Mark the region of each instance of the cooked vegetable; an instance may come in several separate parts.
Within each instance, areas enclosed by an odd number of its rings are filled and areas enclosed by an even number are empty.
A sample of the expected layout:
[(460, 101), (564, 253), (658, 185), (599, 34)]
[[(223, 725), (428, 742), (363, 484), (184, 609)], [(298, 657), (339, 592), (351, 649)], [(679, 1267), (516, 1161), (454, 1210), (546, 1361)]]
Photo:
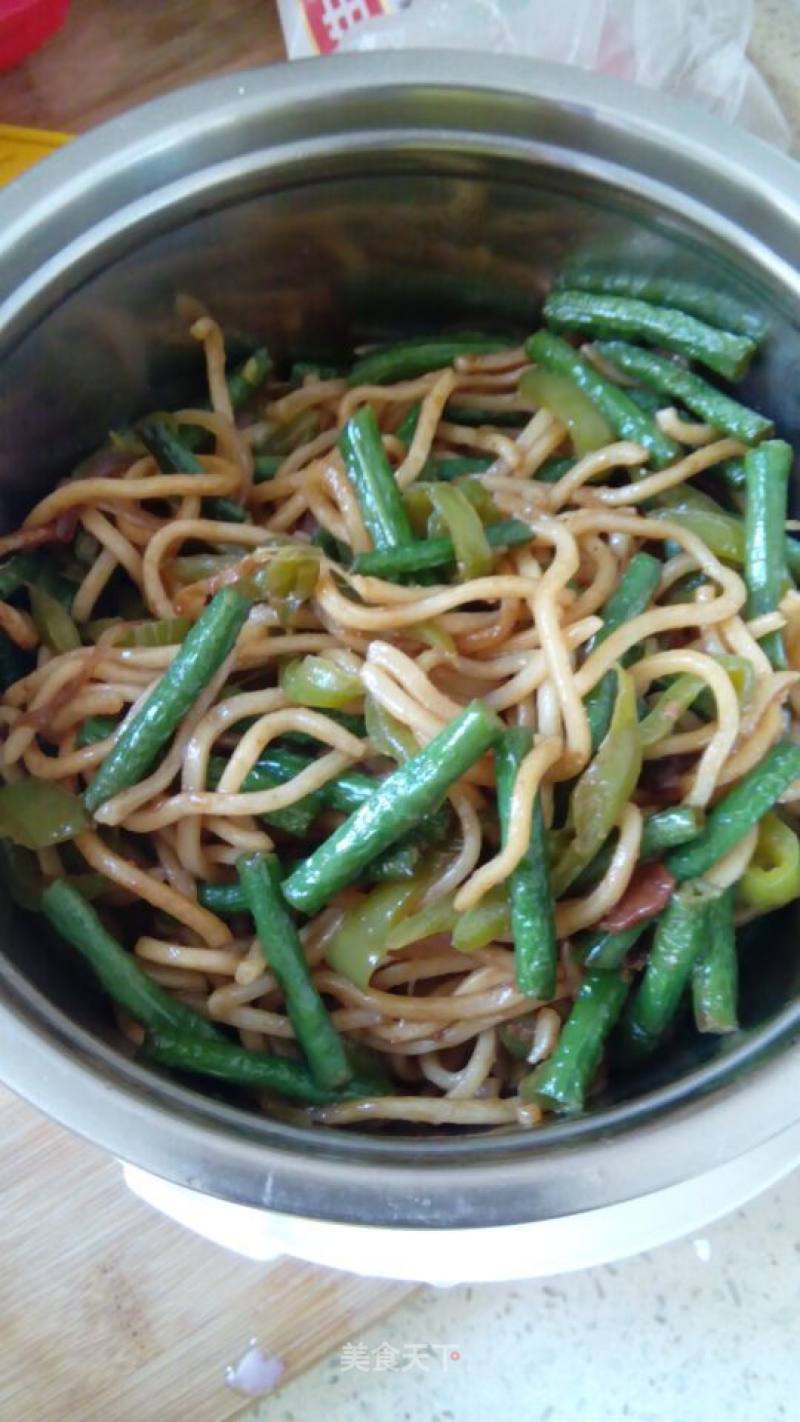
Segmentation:
[(31, 777), (0, 786), (0, 835), (33, 851), (68, 841), (88, 828), (91, 822), (82, 802), (56, 781), (38, 779)]
[(433, 483), (428, 486), (429, 495), (434, 508), (441, 517), (447, 528), (454, 551), (460, 579), (466, 581), (484, 576), (491, 571), (493, 558), (486, 532), (477, 513), (461, 489), (454, 485)]
[(709, 905), (721, 891), (709, 888), (698, 882), (686, 885), (675, 893), (659, 920), (643, 978), (628, 1004), (620, 1029), (621, 1047), (627, 1057), (637, 1059), (653, 1051), (674, 1019), (684, 990), (689, 982), (695, 965), (709, 942)]
[(147, 977), (131, 954), (127, 952), (107, 930), (96, 912), (75, 887), (60, 878), (49, 885), (42, 894), (41, 908), (57, 932), (77, 950), (89, 965), (109, 996), (134, 1018), (152, 1031), (165, 1030), (185, 1034), (190, 1039), (216, 1040), (222, 1037), (219, 1029)]
[(297, 931), (285, 905), (281, 890), (280, 872), (276, 859), (259, 854), (247, 854), (237, 860), (237, 870), (245, 898), (255, 923), (259, 941), (267, 963), (284, 993), (287, 1012), (316, 1082), (322, 1088), (332, 1090), (343, 1087), (353, 1074), (341, 1040), (312, 980)]
[[(534, 800), (531, 830), (527, 851), (507, 882), (514, 947), (515, 977), (519, 990), (529, 996), (548, 1002), (555, 996), (556, 984), (557, 946), (553, 899), (550, 884), (546, 835), (539, 795)], [(512, 796), (519, 769), (533, 745), (532, 733), (522, 728), (513, 728), (506, 731), (495, 752), (498, 804), (503, 844), (509, 835)]]
[(598, 336), (618, 336), (624, 339), (641, 339), (703, 364), (729, 380), (742, 375), (755, 349), (753, 340), (711, 326), (677, 309), (658, 306), (633, 298), (566, 290), (553, 292), (544, 303), (544, 313), (548, 326), (557, 331), (579, 331)]
[(459, 356), (486, 353), (503, 349), (510, 343), (502, 338), (480, 335), (461, 335), (452, 337), (433, 337), (403, 342), (387, 347), (380, 347), (364, 355), (353, 365), (348, 378), (351, 386), (363, 384), (382, 384), (409, 379), (452, 365)]
[(382, 884), (346, 912), (330, 942), (326, 956), (331, 967), (359, 987), (366, 988), (373, 973), (388, 953), (388, 938), (394, 925), (409, 913), (424, 891), (424, 883), (418, 879), (397, 884), (393, 883)]
[(557, 1113), (574, 1114), (582, 1110), (585, 1098), (599, 1065), (604, 1043), (620, 1014), (628, 989), (626, 980), (621, 973), (593, 970), (586, 974), (553, 1054), (520, 1084), (520, 1094), (525, 1099)]
[(136, 714), (128, 720), (110, 752), (90, 782), (84, 796), (85, 807), (92, 813), (102, 804), (127, 787), (136, 783), (146, 774), (188, 711), (230, 654), (249, 613), (250, 605), (235, 588), (225, 588), (214, 597), (188, 635), (167, 670)]
[[(793, 456), (791, 447), (782, 441), (772, 440), (749, 452), (745, 458), (746, 492), (744, 536), (744, 575), (748, 590), (747, 615), (756, 617), (776, 609), (780, 600), (787, 575), (784, 554), (789, 475)], [(768, 634), (761, 643), (775, 668), (786, 668), (787, 664), (783, 635), (777, 631)]]
[(32, 616), (41, 640), (52, 652), (59, 654), (68, 652), (81, 645), (80, 633), (72, 618), (59, 601), (42, 587), (36, 584), (32, 584), (29, 591)]
[(755, 443), (771, 434), (774, 427), (772, 421), (725, 395), (699, 376), (676, 362), (624, 342), (598, 342), (597, 350), (624, 373), (651, 387), (660, 394), (680, 401), (687, 409), (718, 430), (747, 443)]
[[(603, 642), (618, 628), (646, 611), (659, 584), (662, 567), (655, 558), (645, 553), (637, 553), (632, 559), (613, 594), (603, 608), (603, 625), (587, 649), (588, 652)], [(590, 727), (593, 748), (597, 748), (607, 733), (617, 692), (615, 672), (610, 669), (586, 697), (586, 709)], [(632, 647), (623, 660), (623, 665), (628, 665), (636, 659), (636, 649)]]
[(739, 897), (744, 904), (756, 909), (771, 910), (782, 907), (800, 896), (800, 841), (795, 831), (776, 814), (771, 812), (765, 815), (761, 822), (755, 849), (739, 884)]
[(360, 678), (325, 656), (311, 655), (287, 662), (281, 667), (280, 684), (287, 696), (295, 703), (317, 708), (342, 708), (363, 697), (363, 687)]
[(420, 818), (438, 807), (451, 784), (497, 741), (503, 727), (496, 716), (479, 702), (473, 702), (421, 751), (383, 781), (369, 802), (354, 812), (346, 822), (290, 876), (282, 888), (289, 903), (307, 914), (316, 912), (336, 891), (354, 880), (374, 857), (411, 830)]
[[(401, 547), (358, 555), (353, 559), (353, 572), (392, 580), (427, 569), (441, 567), (456, 561), (456, 549), (450, 538), (439, 537), (413, 541)], [(482, 527), (482, 534), (490, 553), (495, 549), (520, 546), (530, 542), (533, 535), (530, 527), (518, 519), (506, 519)], [(469, 576), (481, 576), (478, 572)]]
[(402, 498), (384, 450), (374, 410), (369, 406), (362, 406), (351, 418), (340, 435), (339, 445), (348, 474), (355, 488), (365, 525), (376, 550), (392, 548), (412, 541), (412, 532)]
[(708, 907), (706, 921), (708, 941), (695, 962), (692, 974), (692, 986), (695, 1020), (698, 1031), (721, 1034), (737, 1030), (738, 959), (736, 951), (733, 912), (735, 892), (730, 887), (711, 900)]
[[(165, 473), (182, 473), (202, 474), (205, 468), (185, 440), (171, 430), (165, 422), (153, 418), (142, 422), (137, 427), (137, 433), (142, 443), (155, 460), (160, 470)], [(229, 499), (213, 496), (205, 499), (205, 508), (209, 517), (228, 522), (246, 521), (247, 515), (246, 510)]]
[(638, 273), (631, 270), (591, 263), (570, 264), (556, 279), (556, 287), (635, 298), (660, 306), (676, 308), (722, 329), (760, 341), (767, 332), (767, 322), (760, 313), (718, 288), (664, 273)]
[(535, 406), (546, 408), (565, 424), (570, 434), (575, 455), (579, 457), (601, 448), (613, 440), (613, 432), (607, 420), (592, 401), (569, 376), (536, 367), (523, 373), (519, 387), (520, 393), (531, 400)]
[(152, 1063), (172, 1069), (210, 1077), (308, 1105), (316, 1105), (361, 1098), (369, 1098), (387, 1094), (387, 1085), (377, 1079), (352, 1078), (336, 1090), (321, 1086), (306, 1067), (289, 1059), (262, 1052), (250, 1051), (233, 1043), (201, 1041), (180, 1033), (156, 1029), (149, 1038), (142, 1055)]
[(660, 469), (680, 457), (680, 447), (660, 431), (657, 425), (642, 412), (625, 391), (601, 374), (564, 340), (548, 331), (541, 330), (526, 341), (526, 350), (531, 359), (545, 370), (568, 377), (590, 400), (606, 420), (618, 438), (636, 441), (648, 450), (652, 464)]

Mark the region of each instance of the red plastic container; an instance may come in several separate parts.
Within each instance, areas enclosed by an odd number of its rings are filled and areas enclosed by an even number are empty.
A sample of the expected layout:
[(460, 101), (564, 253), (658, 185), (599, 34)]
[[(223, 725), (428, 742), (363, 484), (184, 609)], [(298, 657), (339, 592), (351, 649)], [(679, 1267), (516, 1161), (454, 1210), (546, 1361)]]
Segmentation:
[(69, 0), (0, 0), (0, 71), (12, 68), (37, 49), (63, 25), (69, 6)]

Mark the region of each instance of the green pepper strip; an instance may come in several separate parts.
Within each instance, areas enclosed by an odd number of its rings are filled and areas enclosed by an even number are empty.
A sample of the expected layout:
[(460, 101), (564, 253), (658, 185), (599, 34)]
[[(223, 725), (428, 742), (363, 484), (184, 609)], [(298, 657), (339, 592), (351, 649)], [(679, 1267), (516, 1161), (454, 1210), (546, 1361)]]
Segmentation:
[(592, 970), (584, 978), (553, 1054), (520, 1083), (520, 1094), (524, 1100), (531, 1101), (548, 1110), (564, 1114), (576, 1114), (583, 1109), (585, 1098), (600, 1061), (604, 1042), (618, 1018), (628, 990), (628, 985), (621, 973)]
[(620, 668), (617, 672), (619, 687), (609, 730), (594, 759), (579, 778), (571, 796), (571, 814), (575, 837), (555, 868), (552, 878), (553, 894), (559, 899), (580, 872), (592, 859), (607, 838), (637, 784), (642, 762), (642, 748), (638, 733), (635, 690), (630, 676)]
[(91, 826), (91, 821), (81, 801), (56, 781), (28, 778), (3, 785), (0, 789), (0, 835), (30, 850), (37, 850), (68, 841)]
[(284, 885), (284, 895), (293, 906), (307, 914), (316, 913), (338, 890), (354, 880), (377, 855), (414, 828), (419, 819), (437, 808), (453, 783), (496, 742), (504, 727), (497, 717), (479, 701), (471, 703), (423, 749), (384, 780), (367, 803), (354, 812), (344, 824), (291, 875)]
[(373, 409), (367, 405), (361, 407), (346, 424), (340, 436), (339, 445), (347, 472), (354, 486), (365, 525), (376, 550), (392, 548), (412, 541), (413, 535), (400, 491), (383, 447), (379, 426)]
[(775, 813), (770, 812), (765, 815), (760, 824), (755, 850), (738, 886), (740, 899), (747, 906), (763, 910), (774, 910), (800, 897), (800, 842), (796, 833)]
[(294, 703), (322, 709), (340, 709), (361, 698), (365, 692), (359, 677), (347, 671), (337, 663), (322, 655), (309, 655), (302, 658), (292, 659), (281, 667), (279, 680), (281, 688)]
[(75, 888), (62, 878), (45, 888), (41, 898), (41, 909), (56, 929), (85, 959), (110, 997), (150, 1030), (177, 1031), (193, 1038), (220, 1039), (222, 1035), (218, 1029), (146, 976), (133, 957), (107, 931), (94, 909)]
[(692, 990), (695, 1020), (699, 1032), (720, 1034), (735, 1031), (738, 1026), (737, 1010), (738, 970), (733, 913), (735, 890), (731, 887), (709, 903), (707, 922), (709, 939), (708, 944), (695, 963), (692, 975)]
[(590, 398), (568, 376), (535, 367), (523, 373), (519, 385), (520, 393), (531, 400), (534, 406), (546, 408), (567, 427), (576, 456), (580, 457), (597, 450), (613, 441), (613, 431), (607, 420)]
[(250, 605), (235, 588), (224, 588), (214, 597), (188, 635), (168, 668), (146, 700), (117, 737), (113, 747), (91, 780), (84, 795), (84, 805), (92, 814), (103, 803), (145, 776), (180, 723), (231, 652), (249, 613)]
[(632, 298), (563, 290), (551, 294), (544, 303), (544, 313), (548, 326), (559, 331), (579, 331), (602, 337), (620, 337), (624, 339), (640, 339), (698, 361), (728, 379), (736, 379), (743, 374), (755, 349), (755, 344), (751, 339), (712, 327), (681, 311), (657, 306)]
[(237, 859), (237, 870), (242, 888), (254, 921), (260, 945), (267, 963), (283, 991), (288, 1015), (316, 1082), (322, 1089), (333, 1090), (341, 1087), (351, 1078), (352, 1072), (341, 1038), (335, 1028), (312, 980), (297, 930), (286, 908), (281, 891), (280, 869), (274, 857), (249, 853)]
[(426, 886), (421, 878), (399, 884), (389, 883), (380, 885), (345, 913), (326, 950), (326, 960), (334, 970), (362, 989), (367, 989), (371, 977), (388, 953), (388, 936), (397, 922), (408, 914), (421, 897)]
[[(528, 847), (508, 880), (508, 889), (514, 947), (515, 977), (519, 990), (526, 995), (544, 1001), (550, 1001), (556, 992), (557, 942), (553, 899), (550, 883), (546, 835), (539, 794), (534, 799)], [(495, 752), (497, 799), (503, 845), (508, 838), (512, 795), (521, 764), (534, 744), (532, 734), (523, 727), (507, 729)]]
[(481, 519), (461, 489), (453, 485), (433, 483), (427, 486), (432, 504), (446, 525), (454, 551), (459, 575), (463, 582), (486, 575), (492, 570), (493, 556)]
[[(775, 610), (781, 598), (787, 573), (784, 559), (785, 525), (787, 515), (788, 483), (794, 454), (790, 446), (782, 441), (773, 440), (765, 443), (745, 455), (746, 497), (744, 521), (745, 539), (744, 576), (748, 591), (746, 611), (748, 617), (753, 618)], [(774, 668), (785, 669), (788, 665), (782, 631), (775, 631), (762, 638), (762, 645)]]

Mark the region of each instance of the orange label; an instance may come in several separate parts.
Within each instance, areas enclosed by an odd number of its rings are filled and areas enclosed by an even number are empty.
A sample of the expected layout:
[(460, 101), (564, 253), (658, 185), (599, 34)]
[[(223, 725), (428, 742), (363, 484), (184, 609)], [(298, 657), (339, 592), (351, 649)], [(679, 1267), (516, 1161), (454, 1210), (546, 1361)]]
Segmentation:
[(300, 5), (315, 49), (321, 54), (327, 54), (337, 49), (339, 44), (349, 30), (361, 23), (388, 13), (390, 6), (387, 0), (299, 0)]

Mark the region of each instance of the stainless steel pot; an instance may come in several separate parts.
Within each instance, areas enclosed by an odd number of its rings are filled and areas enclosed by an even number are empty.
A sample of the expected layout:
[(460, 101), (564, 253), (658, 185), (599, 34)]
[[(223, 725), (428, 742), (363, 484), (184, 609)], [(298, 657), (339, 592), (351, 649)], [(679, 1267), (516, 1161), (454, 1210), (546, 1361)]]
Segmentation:
[[(113, 423), (180, 396), (195, 369), (174, 301), (181, 292), (206, 300), (230, 331), (266, 333), (275, 348), (310, 349), (465, 315), (477, 327), (485, 310), (501, 311), (510, 331), (529, 327), (548, 276), (569, 252), (613, 252), (624, 262), (681, 272), (742, 295), (768, 314), (773, 331), (751, 389), (790, 439), (800, 423), (800, 279), (794, 269), (800, 230), (800, 183), (794, 163), (687, 106), (575, 71), (504, 58), (416, 53), (347, 58), (241, 74), (171, 95), (83, 137), (0, 196), (0, 512), (7, 523)], [(1, 940), (0, 1073), (6, 1082), (52, 1116), (115, 1153), (165, 1178), (227, 1200), (323, 1220), (432, 1229), (503, 1225), (554, 1218), (629, 1201), (698, 1176), (774, 1139), (800, 1119), (800, 1056), (791, 1048), (800, 1027), (795, 918), (771, 921), (745, 954), (745, 1028), (733, 1041), (680, 1043), (643, 1080), (600, 1103), (583, 1119), (517, 1135), (404, 1139), (293, 1129), (166, 1080), (135, 1063), (114, 1034), (106, 1008), (67, 952), (45, 943), (41, 922), (14, 922), (8, 909)]]

